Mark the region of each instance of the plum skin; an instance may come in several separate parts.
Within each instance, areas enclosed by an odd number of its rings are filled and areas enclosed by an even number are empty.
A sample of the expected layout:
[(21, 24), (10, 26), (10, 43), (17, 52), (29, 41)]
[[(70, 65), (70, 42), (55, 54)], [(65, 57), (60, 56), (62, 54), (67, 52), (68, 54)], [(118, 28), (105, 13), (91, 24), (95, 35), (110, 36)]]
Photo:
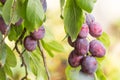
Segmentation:
[(5, 34), (6, 32), (7, 26), (4, 21), (2, 17), (0, 17), (0, 30), (2, 34)]
[(32, 38), (35, 40), (39, 40), (43, 38), (45, 34), (45, 30), (44, 26), (41, 26), (36, 32), (36, 30), (32, 33), (31, 34)]
[(76, 52), (76, 50), (74, 50), (69, 54), (68, 61), (69, 65), (72, 67), (78, 67), (81, 63), (83, 56), (79, 56)]
[(91, 14), (86, 14), (86, 22), (89, 27), (91, 23), (95, 21), (95, 17)]
[(92, 56), (97, 57), (103, 57), (105, 55), (106, 51), (105, 47), (104, 46), (100, 41), (96, 40), (92, 40), (90, 43), (90, 47), (89, 50), (92, 55)]
[(4, 4), (5, 4), (6, 0), (0, 0), (1, 3)]
[(98, 66), (97, 62), (95, 58), (91, 56), (87, 56), (83, 58), (81, 66), (81, 71), (88, 74), (92, 74), (97, 70), (97, 66)]
[(82, 38), (78, 38), (76, 41), (75, 46), (76, 51), (77, 50), (79, 55), (84, 55), (88, 53), (89, 49), (89, 43), (86, 38), (80, 39)]
[(97, 37), (101, 36), (103, 31), (102, 32), (102, 28), (100, 24), (96, 22), (92, 22), (89, 27), (89, 33), (92, 35), (90, 36)]
[(89, 33), (89, 28), (87, 24), (83, 24), (79, 33), (79, 37), (82, 38), (86, 38)]
[(24, 46), (26, 50), (31, 51), (35, 50), (36, 49), (37, 41), (31, 38), (33, 37), (30, 36), (26, 36), (24, 40)]

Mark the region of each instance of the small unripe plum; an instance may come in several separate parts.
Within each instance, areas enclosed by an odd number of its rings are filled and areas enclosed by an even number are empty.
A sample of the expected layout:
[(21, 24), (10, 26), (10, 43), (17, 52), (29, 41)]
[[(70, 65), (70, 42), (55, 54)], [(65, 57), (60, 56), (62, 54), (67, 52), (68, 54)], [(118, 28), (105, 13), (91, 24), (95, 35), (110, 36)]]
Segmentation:
[(95, 21), (95, 17), (91, 14), (86, 14), (86, 22), (89, 27), (91, 23)]
[(4, 4), (5, 4), (6, 0), (0, 0), (1, 3)]
[(41, 26), (37, 31), (35, 30), (32, 34), (31, 32), (31, 36), (32, 36), (34, 40), (39, 40), (43, 38), (45, 34), (45, 30), (44, 26)]
[(98, 37), (102, 35), (102, 28), (100, 24), (96, 22), (92, 22), (89, 27), (89, 34), (90, 32), (91, 36), (96, 37)]
[(4, 21), (2, 17), (0, 17), (0, 30), (2, 34), (5, 34), (6, 32), (7, 26)]
[(72, 42), (70, 35), (68, 38), (68, 42), (70, 46), (74, 47), (75, 46), (75, 42)]
[(20, 26), (23, 20), (20, 18), (15, 24), (15, 26)]
[(26, 36), (24, 40), (24, 46), (26, 50), (31, 51), (35, 50), (36, 49), (37, 41), (35, 40), (30, 36)]
[(68, 63), (69, 63), (71, 67), (78, 67), (81, 63), (83, 56), (79, 56), (74, 49), (70, 54), (68, 58)]
[(47, 9), (47, 4), (46, 0), (40, 0), (42, 4), (44, 11), (45, 13)]
[(77, 39), (75, 45), (76, 43), (75, 47), (78, 52), (79, 55), (84, 55), (88, 53), (89, 49), (89, 43), (86, 38), (81, 38), (83, 39), (79, 38)]
[(96, 59), (94, 57), (90, 56), (87, 56), (83, 58), (81, 66), (81, 71), (88, 74), (93, 74), (96, 70), (98, 65)]
[(81, 38), (86, 38), (89, 33), (89, 28), (87, 24), (83, 24), (80, 31), (78, 36)]
[(105, 55), (106, 51), (105, 47), (104, 46), (100, 41), (96, 40), (92, 40), (90, 43), (90, 47), (89, 50), (92, 55), (92, 56), (97, 57), (103, 57)]

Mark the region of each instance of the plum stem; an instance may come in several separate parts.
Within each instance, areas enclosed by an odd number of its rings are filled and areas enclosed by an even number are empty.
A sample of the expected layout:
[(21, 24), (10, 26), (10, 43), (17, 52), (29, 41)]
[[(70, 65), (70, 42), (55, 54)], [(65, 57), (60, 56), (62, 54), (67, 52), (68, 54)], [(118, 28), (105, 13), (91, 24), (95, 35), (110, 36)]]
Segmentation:
[(39, 49), (41, 53), (41, 57), (42, 55), (44, 65), (48, 79), (49, 80), (50, 80), (49, 72), (46, 64), (46, 60), (45, 57), (44, 52), (41, 45), (40, 44), (39, 40), (38, 39), (37, 44)]

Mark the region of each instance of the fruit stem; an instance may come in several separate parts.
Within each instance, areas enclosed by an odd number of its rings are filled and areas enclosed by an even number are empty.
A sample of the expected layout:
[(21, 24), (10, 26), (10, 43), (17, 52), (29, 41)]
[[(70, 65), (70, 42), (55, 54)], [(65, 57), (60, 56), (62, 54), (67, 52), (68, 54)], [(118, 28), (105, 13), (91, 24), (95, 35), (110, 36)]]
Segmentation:
[(48, 79), (49, 80), (50, 80), (49, 72), (47, 67), (46, 62), (45, 56), (41, 45), (40, 44), (39, 39), (37, 42), (37, 45), (41, 53), (43, 60), (44, 65)]

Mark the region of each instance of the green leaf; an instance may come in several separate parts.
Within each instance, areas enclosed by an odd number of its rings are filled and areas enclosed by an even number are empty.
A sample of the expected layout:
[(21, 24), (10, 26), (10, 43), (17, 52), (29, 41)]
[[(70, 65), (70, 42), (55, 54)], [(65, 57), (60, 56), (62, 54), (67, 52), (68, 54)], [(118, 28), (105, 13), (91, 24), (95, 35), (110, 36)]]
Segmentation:
[(94, 6), (94, 2), (95, 4), (96, 0), (76, 0), (77, 5), (81, 8), (90, 13), (91, 12), (92, 12)]
[(16, 4), (17, 2), (16, 8), (17, 14), (23, 18), (24, 19), (26, 19), (26, 9), (28, 0), (17, 0)]
[(63, 7), (65, 3), (65, 0), (60, 0), (60, 4), (61, 12), (61, 17), (63, 20)]
[(13, 77), (13, 74), (11, 69), (10, 66), (9, 67), (6, 63), (4, 66), (4, 70), (6, 74), (7, 72), (7, 76), (8, 75), (11, 77)]
[(45, 50), (46, 50), (49, 55), (49, 56), (54, 57), (54, 53), (53, 55), (51, 48), (49, 48), (45, 42), (43, 41), (45, 40), (41, 40), (42, 45)]
[(82, 9), (77, 6), (75, 0), (67, 0), (64, 11), (64, 27), (67, 34), (71, 36), (72, 40), (75, 40), (77, 37), (81, 27), (84, 21), (84, 18)]
[(96, 72), (97, 80), (107, 80), (107, 79), (103, 72), (99, 67)]
[(26, 19), (27, 23), (26, 21), (27, 24), (31, 24), (31, 26), (26, 26), (26, 27), (29, 31), (33, 31), (33, 29), (35, 29), (42, 25), (45, 15), (44, 17), (44, 13), (40, 0), (35, 0), (37, 1), (32, 0), (28, 0), (28, 2), (26, 11), (26, 15), (27, 21)]
[(0, 67), (0, 80), (6, 80), (6, 76), (3, 68)]
[(7, 54), (6, 63), (8, 66), (15, 67), (17, 63), (16, 56), (15, 55), (8, 45), (6, 45)]
[(8, 35), (8, 37), (10, 41), (15, 40), (17, 40), (18, 37), (15, 30), (14, 26), (13, 25), (10, 29), (10, 31)]
[(41, 54), (38, 48), (33, 52), (32, 53), (30, 56), (30, 66), (32, 71), (36, 77), (36, 80), (47, 80), (47, 77), (45, 69), (43, 62), (43, 60), (41, 56)]
[(99, 40), (104, 44), (107, 49), (110, 45), (110, 39), (108, 35), (106, 34), (108, 33), (103, 32), (101, 36), (97, 38)]
[(6, 51), (6, 47), (4, 43), (3, 43), (1, 44), (0, 45), (0, 59), (3, 65), (5, 64), (7, 54)]
[(11, 22), (12, 16), (12, 10), (13, 8), (12, 7), (14, 0), (7, 0), (4, 6), (3, 7), (3, 14), (2, 12), (3, 19), (4, 19), (6, 24), (9, 24)]
[(79, 67), (77, 68), (73, 68), (69, 66), (67, 66), (65, 73), (66, 73), (67, 79), (68, 80), (94, 80), (94, 77), (92, 76), (90, 76), (81, 72), (80, 73), (80, 68)]
[(47, 46), (51, 49), (58, 52), (63, 52), (64, 50), (63, 46), (59, 43), (53, 40), (53, 41), (46, 43)]

